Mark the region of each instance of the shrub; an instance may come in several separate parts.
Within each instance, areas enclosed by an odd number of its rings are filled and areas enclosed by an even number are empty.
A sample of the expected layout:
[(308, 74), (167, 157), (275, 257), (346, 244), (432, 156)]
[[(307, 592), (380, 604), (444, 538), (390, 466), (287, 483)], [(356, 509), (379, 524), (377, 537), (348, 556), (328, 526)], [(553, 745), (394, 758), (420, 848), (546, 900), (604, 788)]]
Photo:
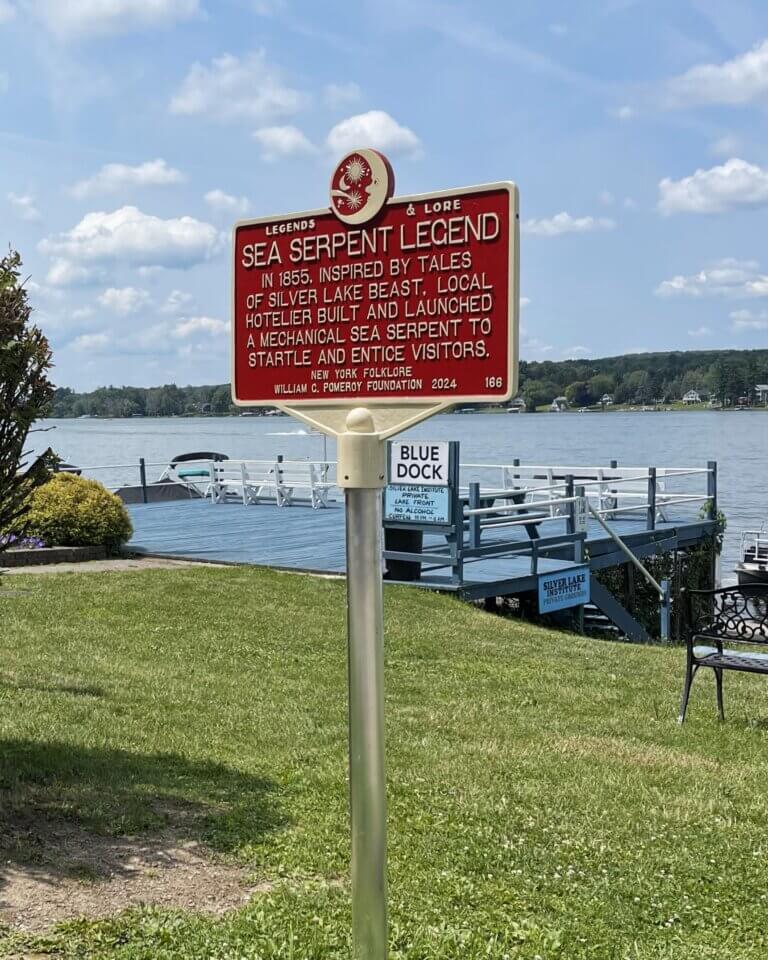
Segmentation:
[(41, 539), (49, 546), (103, 545), (114, 551), (132, 535), (132, 525), (126, 509), (118, 497), (106, 490), (100, 483), (68, 473), (58, 473), (31, 495), (25, 533)]

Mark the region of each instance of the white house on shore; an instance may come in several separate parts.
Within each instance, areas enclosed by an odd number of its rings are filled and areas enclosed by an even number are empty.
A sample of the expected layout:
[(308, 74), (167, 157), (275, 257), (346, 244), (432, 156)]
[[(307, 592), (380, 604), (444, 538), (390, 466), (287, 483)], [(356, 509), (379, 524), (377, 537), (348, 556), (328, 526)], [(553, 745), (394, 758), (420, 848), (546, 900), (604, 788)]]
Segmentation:
[(755, 391), (758, 403), (768, 406), (768, 384), (757, 384), (755, 387)]
[(556, 412), (562, 412), (568, 409), (568, 404), (566, 396), (561, 396), (553, 399), (553, 400), (550, 406), (551, 411)]
[(702, 402), (701, 396), (699, 392), (695, 390), (688, 390), (682, 398), (682, 402), (687, 405), (692, 404), (698, 404)]

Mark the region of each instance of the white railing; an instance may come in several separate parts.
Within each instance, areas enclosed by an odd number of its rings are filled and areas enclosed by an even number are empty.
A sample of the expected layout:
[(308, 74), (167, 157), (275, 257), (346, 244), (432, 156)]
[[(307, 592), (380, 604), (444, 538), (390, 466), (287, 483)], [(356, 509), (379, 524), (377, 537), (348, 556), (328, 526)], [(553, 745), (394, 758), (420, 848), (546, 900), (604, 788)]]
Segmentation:
[[(498, 485), (499, 495), (512, 489), (524, 497), (525, 501), (549, 512), (551, 518), (564, 516), (569, 483), (583, 488), (591, 506), (602, 517), (634, 519), (653, 510), (660, 521), (669, 521), (672, 507), (686, 507), (703, 504), (710, 500), (709, 485), (710, 467), (675, 467), (599, 466), (526, 464), (516, 462), (512, 464), (466, 463), (460, 465), (463, 472), (483, 475), (487, 482)], [(703, 491), (696, 481), (707, 480), (707, 486)], [(484, 495), (490, 495), (493, 489), (487, 489)], [(463, 494), (469, 488), (462, 485)]]

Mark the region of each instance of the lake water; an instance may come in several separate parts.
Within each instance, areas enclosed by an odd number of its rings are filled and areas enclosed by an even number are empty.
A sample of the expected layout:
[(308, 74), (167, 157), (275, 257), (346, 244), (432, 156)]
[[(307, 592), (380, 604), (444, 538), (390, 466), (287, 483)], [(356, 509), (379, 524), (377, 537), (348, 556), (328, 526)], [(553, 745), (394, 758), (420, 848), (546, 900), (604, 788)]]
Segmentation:
[[(412, 429), (408, 435), (418, 438), (461, 441), (461, 462), (510, 463), (514, 457), (535, 464), (599, 465), (616, 458), (620, 466), (670, 466), (705, 467), (708, 460), (717, 460), (719, 504), (729, 522), (722, 565), (726, 578), (737, 559), (740, 531), (768, 519), (768, 412), (700, 412), (512, 415), (502, 414), (440, 415)], [(193, 451), (217, 451), (238, 459), (269, 460), (282, 453), (286, 458), (322, 459), (324, 439), (287, 417), (229, 417), (225, 418), (156, 418), (120, 420), (49, 420), (39, 426), (55, 429), (30, 436), (37, 450), (49, 445), (65, 460), (81, 466), (136, 464), (142, 455), (148, 463), (166, 463), (176, 454)], [(138, 469), (120, 469), (92, 473), (108, 485), (138, 481)], [(327, 440), (327, 456), (335, 460), (335, 443)], [(161, 468), (148, 468), (148, 479), (155, 479)]]

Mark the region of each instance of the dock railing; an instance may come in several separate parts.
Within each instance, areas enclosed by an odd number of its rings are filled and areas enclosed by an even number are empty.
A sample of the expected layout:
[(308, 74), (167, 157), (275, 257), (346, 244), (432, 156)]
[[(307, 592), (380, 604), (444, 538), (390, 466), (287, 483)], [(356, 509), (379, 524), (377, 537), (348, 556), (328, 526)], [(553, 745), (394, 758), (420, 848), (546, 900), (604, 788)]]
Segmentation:
[[(232, 459), (217, 461), (205, 458), (174, 463), (168, 460), (158, 461), (147, 461), (144, 457), (130, 463), (78, 465), (75, 469), (69, 466), (60, 468), (62, 472), (76, 472), (84, 476), (99, 480), (112, 493), (129, 486), (140, 490), (141, 503), (149, 502), (149, 487), (162, 479), (168, 478), (195, 490), (202, 497), (210, 493), (209, 475), (213, 466), (220, 463), (239, 468), (241, 464), (255, 473), (263, 471), (265, 475), (278, 463), (289, 469), (290, 465), (314, 466), (321, 482), (335, 484), (336, 461), (321, 460), (286, 459), (281, 454), (269, 460), (252, 460)], [(198, 467), (201, 475), (196, 479), (180, 479), (174, 476), (175, 467), (188, 471), (193, 468)], [(154, 479), (147, 475), (150, 470), (160, 471)]]
[[(510, 464), (464, 463), (461, 468), (463, 476), (468, 473), (481, 474), (491, 482), (495, 477), (500, 491), (514, 490), (525, 494), (526, 500), (546, 507), (553, 517), (564, 515), (569, 480), (582, 486), (592, 507), (602, 518), (637, 520), (653, 530), (658, 520), (668, 522), (674, 507), (699, 507), (712, 500), (713, 516), (716, 511), (716, 463), (711, 461), (704, 467), (655, 467), (619, 466), (615, 460), (608, 466), (582, 466), (525, 464), (516, 459)], [(704, 489), (695, 488), (703, 479)]]
[[(661, 606), (661, 636), (668, 637), (670, 605), (668, 584), (657, 582), (612, 525), (617, 520), (636, 521), (643, 531), (655, 532), (659, 522), (667, 526), (677, 521), (684, 524), (716, 517), (717, 508), (717, 463), (709, 462), (706, 467), (619, 467), (614, 460), (609, 466), (582, 466), (523, 464), (517, 459), (510, 464), (461, 463), (453, 526), (437, 529), (424, 525), (421, 533), (446, 537), (447, 547), (434, 539), (419, 550), (385, 550), (385, 558), (423, 565), (424, 572), (450, 567), (452, 582), (463, 583), (466, 564), (486, 559), (519, 556), (528, 557), (530, 575), (538, 574), (540, 558), (554, 556), (576, 563), (583, 562), (589, 516), (600, 527), (660, 596)], [(408, 525), (386, 524), (395, 527)]]

